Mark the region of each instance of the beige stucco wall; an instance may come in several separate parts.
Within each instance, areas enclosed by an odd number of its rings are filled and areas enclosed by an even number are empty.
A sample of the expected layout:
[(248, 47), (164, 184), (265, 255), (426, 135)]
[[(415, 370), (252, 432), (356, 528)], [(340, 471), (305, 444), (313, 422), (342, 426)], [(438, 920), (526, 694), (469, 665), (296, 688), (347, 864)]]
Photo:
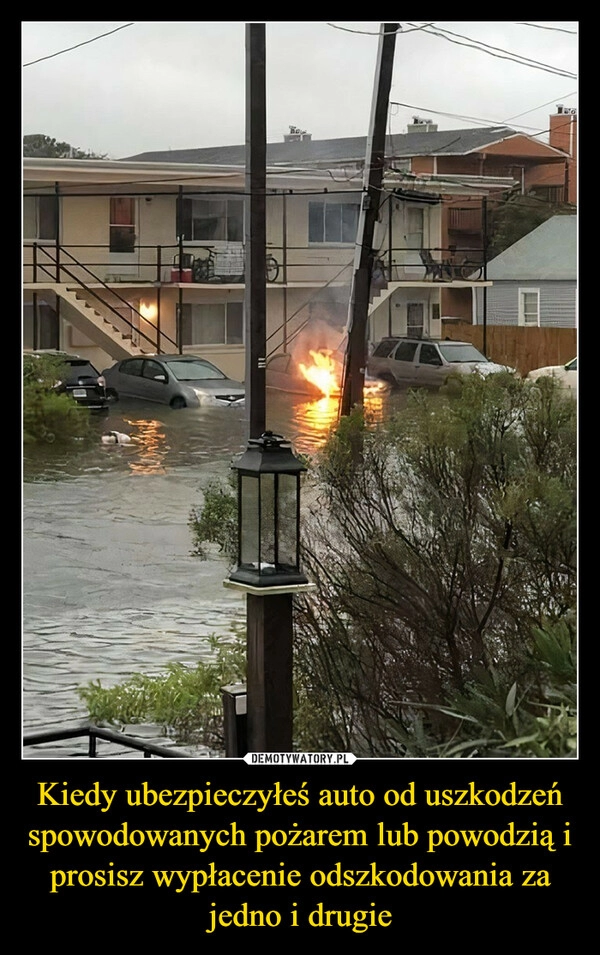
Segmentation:
[[(347, 316), (355, 249), (354, 244), (308, 244), (308, 202), (323, 196), (317, 188), (314, 195), (268, 196), (266, 206), (267, 245), (280, 263), (279, 284), (284, 279), (284, 208), (287, 254), (287, 289), (278, 284), (267, 287), (267, 357), (277, 351), (326, 347), (335, 348), (342, 335)], [(162, 265), (169, 273), (176, 250), (176, 194), (136, 198), (136, 244), (144, 247), (130, 258), (138, 262), (138, 273), (148, 283), (141, 287), (126, 281), (119, 283), (111, 300), (119, 307), (128, 302), (139, 311), (140, 304), (159, 313), (149, 323), (133, 318), (153, 338), (158, 322), (163, 336), (160, 347), (163, 352), (175, 351), (176, 313), (180, 290), (169, 284), (156, 285), (156, 248), (162, 246)], [(110, 206), (110, 196), (62, 197), (60, 241), (78, 258), (85, 259), (102, 279), (114, 272), (116, 267), (108, 250)], [(185, 285), (181, 293), (184, 303), (244, 301), (244, 287)], [(202, 346), (202, 352), (230, 376), (243, 380), (245, 376), (244, 346)], [(408, 301), (424, 301), (426, 317), (431, 315), (431, 304), (440, 291), (414, 289), (394, 293), (392, 333), (402, 333), (406, 326), (406, 308)], [(114, 362), (80, 332), (65, 325), (61, 334), (61, 347), (89, 356), (97, 366), (106, 367)], [(437, 246), (441, 221), (439, 205), (423, 205), (423, 245)], [(397, 249), (406, 244), (406, 203), (393, 199), (392, 242)], [(388, 207), (383, 208), (373, 244), (383, 252), (388, 248)], [(370, 341), (388, 333), (388, 308), (384, 304), (371, 324)], [(357, 203), (361, 194), (336, 194), (333, 188), (331, 201)], [(86, 273), (73, 267), (73, 272), (89, 284), (92, 280)], [(31, 269), (24, 268), (24, 281), (32, 281)], [(24, 249), (24, 263), (31, 261), (31, 249)], [(96, 285), (97, 293), (110, 298), (102, 285)], [(194, 254), (195, 245), (187, 242), (183, 249)], [(104, 311), (95, 298), (89, 297), (100, 312)], [(104, 312), (112, 322), (108, 309)]]

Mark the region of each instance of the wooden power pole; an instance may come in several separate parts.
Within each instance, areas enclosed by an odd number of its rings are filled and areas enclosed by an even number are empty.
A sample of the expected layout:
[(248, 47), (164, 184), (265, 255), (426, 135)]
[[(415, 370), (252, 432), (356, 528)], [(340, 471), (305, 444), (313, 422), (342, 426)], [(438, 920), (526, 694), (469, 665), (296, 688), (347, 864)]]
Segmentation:
[(396, 34), (399, 28), (399, 23), (384, 23), (379, 42), (374, 91), (363, 183), (364, 192), (359, 219), (347, 327), (347, 342), (340, 408), (340, 415), (348, 415), (355, 405), (362, 404), (366, 358), (366, 340), (370, 286), (373, 263), (372, 248), (375, 225), (378, 219), (384, 170), (385, 148), (385, 136), (392, 76)]
[[(246, 167), (245, 272), (246, 392), (249, 438), (259, 438), (265, 432), (266, 416), (266, 79), (265, 23), (246, 23)], [(292, 624), (293, 598), (291, 593), (260, 595), (248, 591), (246, 599), (247, 641), (247, 745), (250, 752), (290, 751), (292, 747), (293, 693), (292, 656), (293, 628)]]

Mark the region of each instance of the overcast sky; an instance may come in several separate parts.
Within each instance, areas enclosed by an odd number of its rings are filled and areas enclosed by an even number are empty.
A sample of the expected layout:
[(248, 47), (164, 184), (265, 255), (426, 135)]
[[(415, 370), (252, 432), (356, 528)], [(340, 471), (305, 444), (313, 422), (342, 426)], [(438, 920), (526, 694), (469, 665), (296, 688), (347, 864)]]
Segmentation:
[[(43, 134), (80, 149), (118, 159), (146, 151), (240, 144), (245, 142), (245, 23), (241, 21), (22, 21), (22, 134)], [(504, 123), (547, 141), (548, 118), (559, 103), (569, 108), (577, 108), (578, 21), (436, 21), (403, 21), (396, 39), (391, 101), (389, 110), (388, 133), (402, 133), (415, 115), (431, 119), (442, 130)], [(368, 135), (380, 21), (266, 21), (266, 80), (267, 142), (280, 142), (292, 124), (311, 133), (314, 139)]]

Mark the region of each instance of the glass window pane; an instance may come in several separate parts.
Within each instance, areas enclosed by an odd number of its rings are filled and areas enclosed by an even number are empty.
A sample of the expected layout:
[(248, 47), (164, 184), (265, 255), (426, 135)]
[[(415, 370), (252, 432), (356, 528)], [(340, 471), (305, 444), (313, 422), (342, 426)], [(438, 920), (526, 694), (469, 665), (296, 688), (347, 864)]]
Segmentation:
[(349, 244), (355, 242), (357, 237), (358, 215), (358, 207), (354, 205), (344, 204), (341, 207), (341, 241)]
[(233, 242), (243, 242), (244, 236), (244, 220), (243, 216), (244, 210), (244, 205), (243, 200), (229, 200), (227, 204), (227, 240)]
[(324, 204), (321, 202), (309, 202), (309, 232), (308, 237), (310, 242), (322, 242), (324, 238), (323, 227), (323, 222)]
[(182, 316), (182, 327), (183, 343), (190, 345), (225, 344), (225, 305), (218, 303), (210, 304), (184, 305)]
[(278, 538), (278, 567), (285, 570), (297, 569), (297, 517), (298, 479), (297, 475), (278, 474), (277, 516)]
[(37, 233), (36, 199), (31, 197), (25, 197), (23, 201), (23, 239), (37, 239)]
[(325, 209), (325, 241), (332, 242), (337, 242), (341, 241), (341, 212), (339, 204), (326, 204)]
[(51, 240), (57, 238), (57, 218), (56, 211), (57, 205), (55, 196), (43, 196), (38, 198), (38, 209), (39, 221), (38, 238)]
[(134, 227), (126, 226), (110, 226), (110, 252), (116, 252), (129, 253), (134, 251), (135, 247), (135, 234)]
[(260, 474), (260, 495), (261, 511), (260, 526), (261, 548), (261, 570), (265, 571), (275, 567), (276, 556), (274, 531), (275, 527), (275, 474)]
[(402, 361), (412, 362), (414, 358), (417, 346), (417, 343), (401, 342), (397, 347), (394, 357), (395, 360)]
[(258, 500), (259, 478), (241, 474), (241, 494), (240, 537), (240, 565), (250, 565), (257, 570), (260, 557), (259, 514)]
[(227, 304), (226, 317), (226, 343), (231, 345), (236, 344), (243, 344), (243, 303), (232, 302)]
[(135, 225), (134, 210), (134, 199), (130, 197), (111, 197), (110, 202), (110, 225)]

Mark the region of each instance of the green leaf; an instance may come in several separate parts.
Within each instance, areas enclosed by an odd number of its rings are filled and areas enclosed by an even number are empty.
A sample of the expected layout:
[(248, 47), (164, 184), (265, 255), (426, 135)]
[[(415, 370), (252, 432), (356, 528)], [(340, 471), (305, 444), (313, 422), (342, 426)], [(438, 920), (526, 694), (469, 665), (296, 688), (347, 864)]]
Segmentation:
[(514, 682), (509, 691), (507, 695), (505, 705), (505, 709), (506, 713), (509, 718), (514, 714), (515, 708), (515, 704), (517, 688), (517, 684), (518, 683)]

